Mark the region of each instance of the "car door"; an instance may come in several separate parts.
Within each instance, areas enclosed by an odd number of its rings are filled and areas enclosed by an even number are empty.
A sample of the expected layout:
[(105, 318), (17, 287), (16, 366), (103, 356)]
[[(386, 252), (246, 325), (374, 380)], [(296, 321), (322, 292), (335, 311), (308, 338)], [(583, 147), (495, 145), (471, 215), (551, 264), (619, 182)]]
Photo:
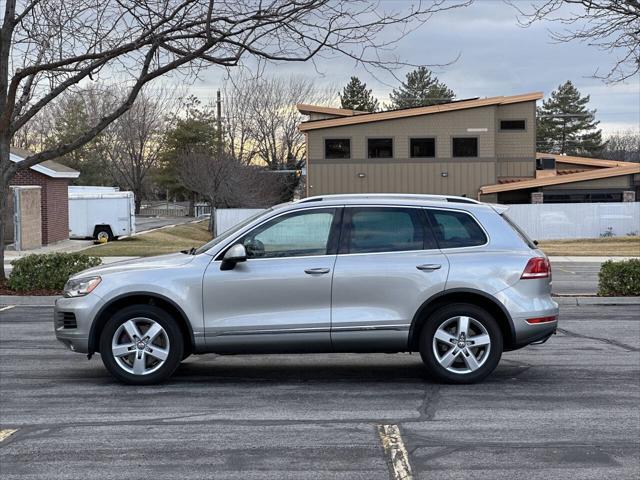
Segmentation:
[(341, 208), (308, 208), (301, 210), (287, 212), (265, 221), (231, 244), (243, 243), (247, 251), (247, 261), (236, 264), (232, 270), (220, 270), (223, 252), (207, 268), (203, 281), (203, 299), (206, 342), (211, 351), (240, 353), (259, 352), (321, 352), (330, 350), (330, 318), (331, 282), (336, 255)]
[(346, 206), (344, 212), (340, 247), (334, 270), (332, 297), (332, 319), (331, 338), (334, 351), (397, 351), (406, 349), (410, 325), (414, 315), (425, 300), (444, 289), (449, 266), (447, 258), (438, 249), (422, 208), (388, 206)]

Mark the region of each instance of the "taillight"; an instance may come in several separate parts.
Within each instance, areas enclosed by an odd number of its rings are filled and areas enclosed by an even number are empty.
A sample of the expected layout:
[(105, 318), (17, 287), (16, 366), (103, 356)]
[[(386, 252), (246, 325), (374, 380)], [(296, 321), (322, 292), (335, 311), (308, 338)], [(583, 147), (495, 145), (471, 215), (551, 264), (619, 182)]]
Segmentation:
[(547, 258), (543, 257), (536, 257), (530, 259), (527, 264), (521, 276), (521, 279), (533, 279), (546, 278), (550, 277), (551, 273), (551, 269), (550, 264)]

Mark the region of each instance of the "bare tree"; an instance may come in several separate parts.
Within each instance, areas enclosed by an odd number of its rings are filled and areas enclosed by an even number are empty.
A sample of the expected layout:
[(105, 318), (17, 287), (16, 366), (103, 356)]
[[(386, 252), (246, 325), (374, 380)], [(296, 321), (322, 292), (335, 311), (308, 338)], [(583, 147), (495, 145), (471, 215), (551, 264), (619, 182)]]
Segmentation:
[(215, 214), (216, 208), (242, 206), (246, 207), (267, 206), (275, 203), (278, 193), (276, 186), (270, 178), (264, 176), (264, 171), (260, 168), (242, 163), (226, 149), (213, 152), (201, 149), (183, 151), (178, 155), (179, 173), (180, 180), (185, 187), (200, 194), (209, 202), (211, 209), (209, 228), (212, 233), (216, 233)]
[(621, 161), (640, 163), (640, 130), (628, 129), (630, 130), (614, 132), (606, 138), (606, 144), (602, 154), (602, 158)]
[(640, 72), (640, 0), (544, 0), (536, 2), (527, 2), (526, 7), (522, 7), (522, 3), (515, 0), (508, 1), (520, 13), (519, 23), (526, 27), (543, 20), (558, 24), (559, 28), (551, 33), (553, 40), (560, 42), (579, 41), (598, 48), (615, 56), (614, 64), (608, 73), (601, 74), (597, 70), (593, 75), (608, 82), (620, 82), (632, 77)]
[(108, 152), (110, 169), (116, 183), (128, 190), (132, 191), (135, 196), (135, 213), (140, 213), (141, 202), (145, 192), (144, 188), (148, 173), (153, 168), (157, 166), (164, 146), (163, 140), (168, 124), (168, 118), (175, 114), (180, 104), (179, 97), (172, 91), (164, 88), (154, 92), (144, 92), (139, 95), (131, 108), (106, 129), (109, 145)]
[(296, 76), (285, 79), (276, 77), (270, 78), (261, 78), (241, 76), (231, 79), (225, 90), (226, 107), (225, 112), (225, 133), (232, 152), (243, 162), (261, 164), (278, 177), (281, 188), (281, 201), (290, 201), (301, 177), (295, 173), (305, 165), (305, 146), (304, 135), (299, 131), (298, 127), (303, 118), (295, 107), (299, 103), (315, 103), (324, 104), (336, 101), (335, 87), (319, 88), (312, 79)]
[[(383, 56), (384, 50), (434, 13), (466, 5), (473, 0), (427, 0), (423, 2), (386, 4), (363, 0), (269, 0), (262, 2), (247, 0), (127, 0), (96, 2), (92, 0), (5, 0), (0, 40), (0, 222), (5, 211), (8, 184), (16, 171), (68, 153), (87, 143), (130, 108), (144, 86), (155, 79), (170, 72), (189, 77), (208, 65), (235, 67), (248, 57), (263, 61), (311, 61), (319, 54), (340, 54), (368, 67), (378, 67), (391, 71), (401, 63), (394, 57)], [(43, 149), (17, 164), (10, 161), (9, 148), (17, 132), (46, 106), (72, 86), (97, 81), (116, 80), (123, 94), (107, 113), (73, 139)], [(4, 261), (4, 229), (0, 227), (0, 261)], [(379, 35), (389, 27), (399, 32), (391, 37)]]

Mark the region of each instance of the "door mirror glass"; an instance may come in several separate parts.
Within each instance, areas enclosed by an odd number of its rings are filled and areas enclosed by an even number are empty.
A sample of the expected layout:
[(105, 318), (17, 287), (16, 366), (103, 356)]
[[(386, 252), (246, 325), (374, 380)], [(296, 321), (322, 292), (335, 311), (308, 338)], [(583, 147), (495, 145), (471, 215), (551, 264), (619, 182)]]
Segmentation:
[(243, 262), (247, 260), (247, 253), (244, 245), (240, 244), (235, 244), (226, 252), (223, 258), (223, 262), (234, 263)]

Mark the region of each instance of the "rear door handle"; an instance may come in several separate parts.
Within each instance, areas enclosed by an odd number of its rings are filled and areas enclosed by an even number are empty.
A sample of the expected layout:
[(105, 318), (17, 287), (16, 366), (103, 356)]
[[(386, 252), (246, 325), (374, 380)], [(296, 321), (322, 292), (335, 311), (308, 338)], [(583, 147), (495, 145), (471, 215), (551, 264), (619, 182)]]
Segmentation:
[(422, 264), (415, 267), (419, 270), (428, 272), (437, 270), (441, 268), (441, 264)]
[(330, 268), (325, 268), (319, 267), (321, 268), (311, 268), (305, 269), (305, 273), (308, 274), (313, 275), (322, 274), (326, 274), (330, 272)]

